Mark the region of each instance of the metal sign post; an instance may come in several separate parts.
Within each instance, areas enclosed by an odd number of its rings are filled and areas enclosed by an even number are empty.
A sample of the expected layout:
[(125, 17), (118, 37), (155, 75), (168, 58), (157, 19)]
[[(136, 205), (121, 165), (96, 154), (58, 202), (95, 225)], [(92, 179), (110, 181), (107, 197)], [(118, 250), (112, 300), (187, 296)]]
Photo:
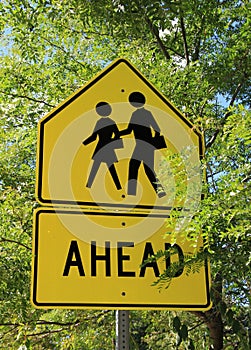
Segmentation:
[(116, 350), (129, 350), (129, 311), (121, 310), (116, 310)]

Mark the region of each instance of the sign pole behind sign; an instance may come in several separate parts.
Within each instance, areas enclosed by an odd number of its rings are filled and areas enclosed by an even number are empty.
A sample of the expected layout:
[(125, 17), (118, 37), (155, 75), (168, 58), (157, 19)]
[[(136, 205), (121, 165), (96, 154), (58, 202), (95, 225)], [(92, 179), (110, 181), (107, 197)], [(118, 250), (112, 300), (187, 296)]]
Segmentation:
[(116, 350), (129, 350), (129, 311), (123, 310), (116, 310)]

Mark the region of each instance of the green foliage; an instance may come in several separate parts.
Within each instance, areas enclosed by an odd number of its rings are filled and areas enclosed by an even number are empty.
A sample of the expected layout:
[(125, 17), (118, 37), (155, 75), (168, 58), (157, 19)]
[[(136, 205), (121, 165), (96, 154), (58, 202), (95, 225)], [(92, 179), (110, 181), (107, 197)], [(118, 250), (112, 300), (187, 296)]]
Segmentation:
[[(37, 123), (39, 119), (92, 77), (102, 68), (117, 57), (127, 58), (188, 117), (203, 135), (206, 147), (205, 158), (202, 165), (206, 175), (206, 179), (203, 190), (204, 198), (191, 224), (183, 233), (184, 237), (194, 240), (201, 229), (207, 250), (195, 256), (186, 256), (184, 262), (188, 273), (194, 273), (206, 255), (210, 257), (212, 274), (212, 298), (214, 305), (212, 310), (204, 313), (176, 313), (165, 311), (131, 311), (131, 349), (209, 349), (213, 343), (214, 349), (248, 349), (250, 345), (250, 189), (251, 175), (250, 123), (251, 37), (250, 33), (251, 13), (250, 2), (246, 0), (210, 1), (194, 0), (174, 1), (126, 0), (102, 1), (76, 0), (63, 1), (47, 0), (5, 0), (0, 3), (0, 31), (2, 46), (0, 50), (1, 67), (0, 100), (0, 277), (0, 348), (16, 349), (24, 345), (28, 349), (114, 349), (114, 311), (50, 310), (34, 310), (29, 301), (32, 223), (32, 210), (37, 205), (34, 196)], [(182, 205), (185, 173), (179, 158), (167, 153), (179, 181), (177, 205)], [(161, 276), (157, 284), (165, 288), (179, 267), (174, 265)], [(159, 252), (157, 258), (163, 258), (173, 251)], [(212, 323), (220, 320), (216, 328), (221, 332), (215, 333)], [(177, 213), (173, 212), (174, 221)]]

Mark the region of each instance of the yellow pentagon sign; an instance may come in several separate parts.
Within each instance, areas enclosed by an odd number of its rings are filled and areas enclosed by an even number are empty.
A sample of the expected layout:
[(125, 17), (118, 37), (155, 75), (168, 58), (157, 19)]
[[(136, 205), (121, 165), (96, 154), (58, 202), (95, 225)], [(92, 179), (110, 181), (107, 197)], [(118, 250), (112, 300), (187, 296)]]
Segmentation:
[(170, 239), (163, 239), (166, 229), (163, 219), (165, 215), (157, 213), (147, 213), (95, 211), (91, 211), (42, 208), (35, 212), (33, 249), (34, 255), (32, 297), (33, 305), (38, 308), (62, 308), (119, 309), (159, 309), (206, 310), (210, 308), (209, 285), (209, 276), (207, 262), (199, 264), (195, 273), (187, 274), (187, 270), (181, 264), (170, 281), (166, 280), (166, 285), (170, 283), (168, 287), (160, 289), (152, 285), (164, 271), (174, 262), (182, 263), (183, 259), (199, 250), (202, 244), (200, 238), (195, 246), (178, 238), (172, 248), (174, 253), (163, 260), (143, 262), (151, 256), (161, 250), (168, 250), (171, 246)]
[(196, 129), (139, 71), (124, 59), (118, 59), (87, 84), (54, 109), (39, 122), (39, 135), (37, 165), (37, 199), (43, 205), (97, 206), (101, 209), (115, 208), (126, 210), (155, 210), (167, 212), (175, 206), (181, 206), (177, 201), (177, 180), (169, 161), (167, 161), (166, 152), (179, 155), (186, 175), (186, 195), (181, 205), (187, 211), (191, 211), (191, 206), (200, 202), (200, 173), (198, 169), (202, 152), (202, 137)]

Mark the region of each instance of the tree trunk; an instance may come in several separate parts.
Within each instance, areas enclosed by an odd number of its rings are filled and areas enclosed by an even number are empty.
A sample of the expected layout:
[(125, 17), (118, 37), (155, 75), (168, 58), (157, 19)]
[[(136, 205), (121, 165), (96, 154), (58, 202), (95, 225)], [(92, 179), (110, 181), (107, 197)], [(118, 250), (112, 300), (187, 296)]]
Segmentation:
[(214, 350), (222, 350), (223, 348), (223, 333), (224, 329), (222, 320), (220, 312), (215, 315), (215, 312), (212, 320), (206, 323), (209, 330), (211, 340), (212, 340)]
[(216, 350), (222, 350), (223, 348), (223, 344), (224, 326), (222, 320), (221, 314), (213, 307), (212, 309), (206, 312), (201, 312), (197, 311), (193, 312), (192, 313), (202, 320), (203, 320), (207, 327), (208, 327), (210, 338), (212, 343), (212, 347), (209, 349)]
[(217, 274), (213, 283), (212, 291), (213, 297), (213, 307), (209, 311), (203, 312), (193, 312), (195, 315), (205, 322), (209, 330), (210, 338), (213, 345), (212, 350), (223, 350), (223, 345), (224, 327), (221, 314), (219, 310), (219, 306), (222, 301), (222, 278), (220, 273)]

